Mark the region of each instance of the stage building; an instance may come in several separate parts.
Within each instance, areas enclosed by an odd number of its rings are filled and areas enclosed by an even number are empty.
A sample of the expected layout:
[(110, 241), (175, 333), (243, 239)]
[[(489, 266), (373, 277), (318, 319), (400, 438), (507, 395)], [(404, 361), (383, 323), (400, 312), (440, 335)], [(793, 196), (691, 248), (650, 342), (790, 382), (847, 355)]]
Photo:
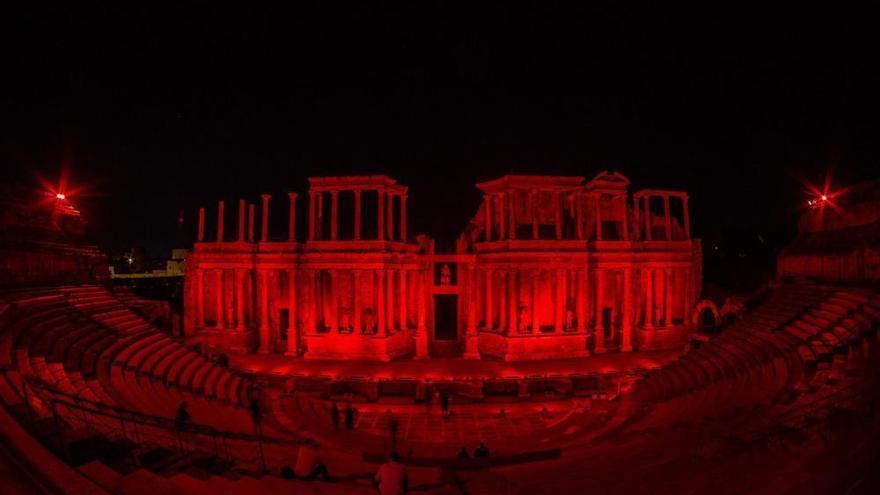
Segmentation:
[(257, 219), (257, 205), (238, 200), (234, 237), (227, 234), (225, 201), (218, 202), (213, 236), (206, 238), (206, 209), (200, 209), (197, 242), (185, 265), (185, 333), (217, 351), (279, 353), (310, 359), (394, 360), (404, 358), (457, 357), (514, 361), (582, 357), (610, 351), (625, 352), (678, 347), (683, 343), (701, 287), (701, 242), (690, 238), (688, 196), (680, 191), (644, 190), (629, 194), (629, 181), (619, 173), (602, 172), (594, 178), (510, 175), (477, 185), (484, 199), (451, 253), (435, 252), (433, 240), (424, 235), (411, 236), (407, 229), (407, 187), (386, 176), (311, 178), (304, 215), (298, 193), (288, 193), (284, 210), (288, 223), (281, 239), (271, 236), (269, 223), (271, 195), (262, 195)]

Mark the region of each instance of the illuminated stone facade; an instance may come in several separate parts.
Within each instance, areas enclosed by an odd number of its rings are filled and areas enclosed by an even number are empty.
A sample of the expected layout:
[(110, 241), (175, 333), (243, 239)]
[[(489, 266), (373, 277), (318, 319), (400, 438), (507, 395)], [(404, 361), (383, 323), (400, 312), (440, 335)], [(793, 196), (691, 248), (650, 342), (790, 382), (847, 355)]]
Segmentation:
[(262, 195), (259, 240), (255, 237), (256, 207), (239, 200), (235, 240), (225, 235), (225, 203), (219, 202), (215, 241), (205, 239), (205, 210), (200, 210), (198, 241), (187, 263), (185, 299), (185, 333), (221, 350), (285, 354), (313, 359), (422, 359), (434, 356), (514, 360), (584, 357), (594, 353), (675, 347), (682, 344), (700, 288), (700, 241), (690, 239), (687, 195), (677, 191), (642, 190), (630, 196), (626, 177), (604, 171), (588, 182), (582, 177), (521, 176), (511, 175), (477, 185), (484, 194), (483, 202), (459, 239), (455, 253), (436, 253), (431, 238), (407, 235), (407, 188), (386, 176), (310, 178), (305, 229), (297, 229), (297, 193), (288, 193), (286, 239), (276, 239), (269, 236), (270, 195)]

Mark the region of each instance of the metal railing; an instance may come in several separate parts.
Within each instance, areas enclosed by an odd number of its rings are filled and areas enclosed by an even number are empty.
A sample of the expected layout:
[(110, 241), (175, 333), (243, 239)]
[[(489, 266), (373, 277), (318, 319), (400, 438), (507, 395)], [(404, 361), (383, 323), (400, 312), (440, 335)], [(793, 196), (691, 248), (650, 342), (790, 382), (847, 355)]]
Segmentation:
[(61, 457), (70, 460), (69, 448), (75, 436), (99, 435), (111, 440), (125, 440), (139, 446), (132, 450), (132, 461), (137, 465), (141, 465), (138, 454), (142, 447), (159, 446), (181, 453), (199, 454), (224, 460), (237, 468), (253, 472), (267, 472), (295, 462), (301, 439), (264, 436), (255, 424), (256, 433), (224, 431), (205, 425), (188, 423), (182, 424), (170, 418), (137, 412), (76, 396), (59, 390), (33, 377), (24, 377), (19, 393), (25, 406), (25, 421), (33, 434), (46, 436)]

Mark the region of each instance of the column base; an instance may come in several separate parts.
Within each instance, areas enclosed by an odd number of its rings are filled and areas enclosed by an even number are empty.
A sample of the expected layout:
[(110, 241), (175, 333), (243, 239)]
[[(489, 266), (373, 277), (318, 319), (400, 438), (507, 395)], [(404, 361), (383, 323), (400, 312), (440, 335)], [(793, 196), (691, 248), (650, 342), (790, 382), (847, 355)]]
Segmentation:
[(633, 351), (633, 347), (630, 345), (628, 346), (621, 346), (620, 351), (623, 352), (631, 352)]
[(602, 354), (607, 352), (609, 350), (603, 346), (595, 346), (593, 352), (595, 354)]

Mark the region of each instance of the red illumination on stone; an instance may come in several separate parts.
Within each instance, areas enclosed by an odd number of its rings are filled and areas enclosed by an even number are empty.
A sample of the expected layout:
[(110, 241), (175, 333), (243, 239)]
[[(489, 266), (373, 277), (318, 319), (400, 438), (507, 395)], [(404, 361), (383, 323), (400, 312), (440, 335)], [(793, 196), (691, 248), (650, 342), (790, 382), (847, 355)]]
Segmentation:
[[(536, 360), (587, 356), (593, 353), (667, 348), (682, 345), (700, 289), (701, 243), (689, 237), (688, 195), (678, 191), (644, 190), (628, 194), (629, 181), (617, 172), (603, 172), (588, 182), (582, 177), (524, 176), (509, 175), (477, 185), (485, 197), (458, 241), (455, 253), (435, 253), (433, 240), (421, 235), (412, 241), (406, 232), (408, 188), (385, 176), (323, 177), (309, 179), (306, 241), (296, 240), (295, 193), (289, 193), (288, 230), (278, 241), (268, 234), (269, 194), (262, 195), (261, 238), (235, 242), (205, 242), (202, 212), (200, 216), (199, 240), (186, 266), (185, 332), (220, 351), (279, 353), (313, 359), (348, 359), (389, 360), (403, 357), (462, 356), (469, 359)], [(340, 222), (340, 202), (353, 205), (352, 222)], [(256, 219), (250, 211), (247, 229), (252, 233)]]

